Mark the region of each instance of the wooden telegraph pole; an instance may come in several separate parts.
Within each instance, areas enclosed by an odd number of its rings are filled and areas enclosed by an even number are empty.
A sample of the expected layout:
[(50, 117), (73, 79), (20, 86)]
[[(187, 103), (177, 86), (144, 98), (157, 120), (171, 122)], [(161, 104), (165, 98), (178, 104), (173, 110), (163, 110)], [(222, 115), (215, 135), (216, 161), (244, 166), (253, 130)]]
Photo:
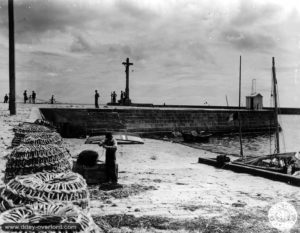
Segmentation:
[(13, 0), (8, 0), (8, 7), (9, 27), (9, 105), (10, 115), (15, 115), (16, 113), (15, 91), (15, 50), (14, 31), (14, 4)]

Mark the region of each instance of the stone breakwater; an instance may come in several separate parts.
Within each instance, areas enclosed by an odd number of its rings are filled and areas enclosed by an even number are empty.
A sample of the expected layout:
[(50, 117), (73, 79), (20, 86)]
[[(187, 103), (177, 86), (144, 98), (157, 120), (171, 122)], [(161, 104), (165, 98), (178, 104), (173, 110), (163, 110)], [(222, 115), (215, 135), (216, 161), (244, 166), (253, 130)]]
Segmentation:
[(143, 134), (154, 133), (162, 133), (178, 131), (187, 131), (194, 130), (211, 132), (215, 134), (232, 133), (237, 133), (239, 130), (238, 120), (231, 120), (235, 112), (240, 111), (242, 132), (269, 132), (275, 128), (273, 111), (261, 110), (263, 111), (252, 111), (232, 109), (228, 110), (214, 109), (197, 109), (167, 108), (128, 108), (95, 109), (73, 108), (40, 108), (40, 112), (46, 120), (52, 123), (57, 127), (59, 132), (65, 137), (79, 137), (83, 136), (103, 133), (107, 131), (123, 131)]

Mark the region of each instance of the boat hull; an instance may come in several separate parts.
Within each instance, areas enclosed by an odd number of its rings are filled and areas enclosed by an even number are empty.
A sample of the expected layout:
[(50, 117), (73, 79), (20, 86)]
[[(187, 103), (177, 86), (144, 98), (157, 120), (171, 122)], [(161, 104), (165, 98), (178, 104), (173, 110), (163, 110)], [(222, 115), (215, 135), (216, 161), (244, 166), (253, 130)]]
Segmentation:
[[(113, 136), (119, 144), (144, 144), (144, 140), (141, 138), (140, 137), (123, 134), (113, 134)], [(86, 141), (85, 140), (85, 144), (98, 144), (104, 142), (105, 138), (105, 136), (103, 135), (99, 136), (94, 136), (88, 137)]]
[[(286, 183), (296, 186), (300, 186), (300, 177), (290, 175), (282, 173), (259, 168), (255, 166), (238, 163), (230, 162), (231, 163), (226, 163), (220, 168), (233, 171), (239, 173), (247, 173), (256, 176), (264, 177), (269, 179)], [(219, 164), (216, 159), (212, 158), (205, 158), (199, 157), (198, 159), (198, 163), (201, 163), (217, 167), (219, 167)]]

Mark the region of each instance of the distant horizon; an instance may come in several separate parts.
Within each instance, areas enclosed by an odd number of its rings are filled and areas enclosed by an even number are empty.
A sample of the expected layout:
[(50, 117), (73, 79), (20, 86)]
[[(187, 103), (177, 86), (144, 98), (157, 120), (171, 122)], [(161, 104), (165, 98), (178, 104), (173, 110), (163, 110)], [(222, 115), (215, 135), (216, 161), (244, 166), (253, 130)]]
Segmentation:
[[(226, 105), (226, 95), (231, 106), (238, 105), (238, 97), (239, 57), (242, 56), (242, 105), (245, 105), (245, 96), (251, 94), (252, 80), (256, 78), (256, 91), (264, 96), (264, 106), (270, 106), (272, 56), (275, 60), (280, 106), (289, 107), (300, 107), (300, 97), (297, 93), (300, 88), (300, 37), (297, 32), (300, 27), (300, 4), (295, 0), (286, 1), (272, 0), (230, 0), (226, 1), (216, 0), (150, 0), (53, 0), (49, 1), (27, 0), (15, 1), (16, 79), (16, 94), (22, 99), (23, 90), (37, 91), (37, 98), (50, 99), (52, 94), (62, 102), (93, 103), (93, 95), (95, 88), (100, 92), (100, 103), (109, 103), (111, 91), (116, 91), (119, 100), (121, 90), (125, 89), (125, 69), (122, 64), (128, 56), (134, 64), (130, 69), (130, 97), (133, 102), (142, 103), (186, 105), (202, 105), (206, 102), (210, 105)], [(8, 91), (8, 28), (7, 1), (0, 1), (0, 97), (3, 98)]]

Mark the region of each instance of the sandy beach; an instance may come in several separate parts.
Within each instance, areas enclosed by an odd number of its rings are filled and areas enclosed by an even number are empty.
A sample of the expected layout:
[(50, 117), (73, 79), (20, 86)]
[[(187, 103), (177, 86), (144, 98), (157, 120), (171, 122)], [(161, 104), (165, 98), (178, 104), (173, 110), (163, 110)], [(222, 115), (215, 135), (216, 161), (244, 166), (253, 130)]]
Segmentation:
[[(119, 182), (124, 188), (108, 191), (100, 191), (97, 186), (90, 186), (91, 200), (91, 213), (97, 223), (105, 232), (280, 232), (270, 225), (268, 218), (268, 212), (274, 204), (285, 201), (293, 205), (299, 214), (300, 208), (300, 195), (298, 187), (246, 174), (240, 174), (197, 163), (198, 156), (216, 157), (216, 154), (202, 150), (192, 148), (176, 143), (151, 139), (145, 139), (145, 145), (119, 145), (117, 156), (119, 167)], [(11, 117), (7, 111), (8, 105), (0, 104), (0, 117), (1, 137), (0, 148), (1, 170), (5, 170), (5, 155), (10, 152), (9, 146), (13, 137), (12, 127), (29, 117), (31, 109), (40, 106), (18, 104), (17, 115)], [(85, 145), (83, 139), (65, 139), (64, 143), (74, 157), (84, 149), (91, 149), (97, 151), (100, 156), (100, 160), (104, 160), (104, 150), (96, 145)], [(300, 225), (298, 221), (290, 232), (300, 232), (299, 227)]]

